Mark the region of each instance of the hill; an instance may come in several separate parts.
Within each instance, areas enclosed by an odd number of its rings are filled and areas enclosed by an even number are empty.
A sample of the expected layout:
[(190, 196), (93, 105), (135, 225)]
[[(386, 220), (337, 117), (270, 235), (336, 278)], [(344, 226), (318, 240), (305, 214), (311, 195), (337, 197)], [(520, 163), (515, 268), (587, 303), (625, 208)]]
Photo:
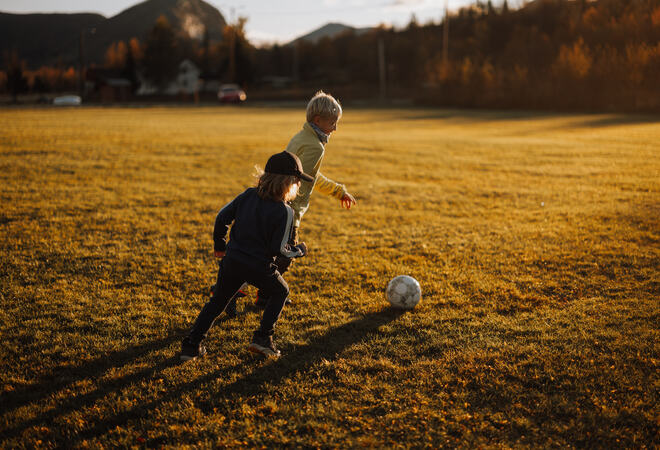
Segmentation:
[(164, 15), (173, 27), (180, 33), (199, 40), (203, 39), (204, 29), (208, 30), (209, 38), (216, 41), (222, 40), (222, 31), (227, 23), (219, 10), (202, 0), (147, 0), (123, 11), (117, 15), (110, 18), (99, 25), (95, 34), (89, 38), (88, 51), (95, 57), (94, 62), (102, 62), (104, 53), (109, 45), (120, 40), (128, 40), (134, 37), (143, 40), (160, 15)]
[(143, 40), (159, 16), (164, 15), (179, 33), (201, 40), (205, 29), (208, 30), (210, 40), (218, 41), (222, 39), (222, 30), (227, 23), (220, 11), (202, 0), (147, 0), (129, 8), (110, 18), (97, 14), (0, 14), (0, 51), (16, 48), (21, 59), (25, 59), (29, 67), (35, 68), (45, 64), (55, 64), (60, 61), (66, 65), (77, 63), (79, 55), (79, 38), (81, 31), (85, 30), (85, 55), (87, 62), (102, 63), (106, 49), (109, 45), (120, 40), (127, 41), (134, 37)]
[(29, 66), (35, 67), (48, 62), (56, 63), (59, 55), (77, 52), (79, 35), (81, 30), (95, 27), (107, 19), (103, 15), (87, 13), (73, 14), (18, 14), (0, 13), (0, 52), (16, 50), (21, 58), (26, 60)]
[(290, 45), (299, 41), (306, 41), (314, 44), (326, 37), (333, 38), (343, 33), (351, 31), (359, 35), (371, 30), (371, 28), (356, 28), (338, 23), (328, 23), (328, 24), (295, 39), (286, 45)]

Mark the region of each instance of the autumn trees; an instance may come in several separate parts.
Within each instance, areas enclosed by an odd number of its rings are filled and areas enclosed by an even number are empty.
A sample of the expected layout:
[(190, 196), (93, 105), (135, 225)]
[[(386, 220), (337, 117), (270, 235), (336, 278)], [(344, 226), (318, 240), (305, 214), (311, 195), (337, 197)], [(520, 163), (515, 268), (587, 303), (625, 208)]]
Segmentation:
[[(125, 76), (139, 72), (153, 84), (161, 85), (175, 74), (178, 63), (185, 58), (192, 60), (202, 71), (203, 76), (265, 90), (268, 86), (266, 79), (286, 80), (289, 85), (297, 86), (302, 97), (308, 96), (311, 89), (326, 88), (353, 98), (377, 98), (385, 92), (391, 98), (408, 98), (439, 106), (660, 111), (660, 0), (536, 0), (519, 9), (511, 9), (507, 1), (479, 1), (450, 15), (448, 43), (445, 39), (445, 22), (420, 24), (414, 19), (403, 29), (381, 26), (365, 32), (350, 31), (314, 42), (300, 40), (290, 44), (255, 48), (246, 37), (246, 18), (241, 18), (225, 27), (222, 41), (196, 40), (176, 33), (164, 18), (160, 18), (144, 41), (116, 42), (109, 46), (105, 55), (104, 67), (122, 70)], [(0, 74), (0, 87), (22, 90), (28, 87), (34, 90), (65, 85), (75, 78), (75, 70), (63, 66), (28, 72), (13, 55), (5, 55), (7, 69)]]
[(408, 96), (430, 104), (478, 107), (494, 107), (644, 110), (660, 111), (660, 0), (538, 0), (518, 10), (512, 10), (507, 3), (480, 1), (451, 15), (447, 61), (443, 57), (443, 23), (420, 25), (413, 19), (408, 27), (398, 30), (382, 27), (363, 34), (350, 32), (314, 43), (304, 42), (293, 45), (259, 50), (257, 54), (257, 73), (289, 75), (304, 85), (318, 85), (376, 96), (378, 79), (377, 47), (380, 40), (385, 45), (387, 90), (394, 96)]

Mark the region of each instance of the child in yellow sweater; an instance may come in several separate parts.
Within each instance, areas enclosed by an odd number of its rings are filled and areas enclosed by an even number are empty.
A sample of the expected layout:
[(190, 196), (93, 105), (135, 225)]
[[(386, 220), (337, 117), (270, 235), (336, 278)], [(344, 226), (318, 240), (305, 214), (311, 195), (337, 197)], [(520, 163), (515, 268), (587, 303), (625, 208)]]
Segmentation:
[[(332, 96), (319, 90), (309, 102), (306, 109), (306, 121), (300, 131), (292, 137), (285, 150), (300, 158), (304, 172), (312, 177), (313, 181), (302, 181), (297, 198), (289, 203), (294, 212), (294, 219), (289, 244), (295, 246), (298, 242), (298, 232), (302, 218), (309, 207), (310, 198), (313, 191), (317, 191), (333, 197), (339, 200), (342, 207), (349, 209), (356, 204), (355, 198), (349, 193), (344, 185), (335, 182), (321, 173), (320, 169), (325, 153), (325, 149), (331, 134), (337, 129), (337, 124), (342, 115), (342, 108), (339, 102)], [(275, 262), (281, 275), (287, 271), (292, 261), (292, 259), (279, 255)], [(227, 306), (226, 312), (231, 317), (236, 316), (236, 297), (245, 296), (240, 290)], [(258, 292), (256, 303), (258, 307), (265, 308), (269, 300), (262, 292)], [(287, 304), (292, 301), (287, 298)]]
[[(325, 148), (331, 135), (337, 128), (337, 124), (342, 115), (342, 107), (334, 97), (319, 90), (308, 103), (306, 111), (306, 121), (301, 129), (289, 142), (285, 150), (295, 155), (300, 159), (304, 172), (310, 175), (315, 180), (302, 182), (297, 197), (291, 203), (294, 213), (294, 221), (291, 238), (289, 243), (294, 246), (298, 241), (298, 232), (302, 218), (309, 206), (311, 194), (314, 190), (333, 197), (339, 200), (342, 207), (349, 209), (356, 204), (355, 198), (349, 193), (344, 185), (335, 182), (321, 173), (320, 169), (325, 153)], [(284, 257), (279, 257), (275, 260), (281, 274), (286, 272), (292, 260)], [(257, 305), (264, 308), (269, 300), (258, 292), (257, 299)]]

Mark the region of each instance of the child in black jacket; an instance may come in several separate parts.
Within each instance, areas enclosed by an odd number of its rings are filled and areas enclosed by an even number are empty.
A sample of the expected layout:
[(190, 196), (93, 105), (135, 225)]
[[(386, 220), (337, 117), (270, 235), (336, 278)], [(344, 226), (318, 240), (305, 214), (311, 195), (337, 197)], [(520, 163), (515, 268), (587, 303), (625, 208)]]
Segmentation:
[[(244, 283), (249, 283), (269, 295), (270, 300), (263, 314), (260, 326), (254, 333), (252, 341), (248, 350), (268, 356), (280, 356), (272, 340), (274, 328), (289, 293), (288, 285), (277, 270), (274, 259), (279, 255), (289, 258), (303, 257), (306, 253), (306, 247), (304, 243), (293, 246), (289, 244), (294, 218), (294, 212), (287, 203), (296, 197), (301, 180), (313, 182), (313, 178), (303, 172), (301, 162), (294, 154), (284, 151), (270, 157), (256, 187), (247, 189), (224, 207), (217, 215), (214, 230), (214, 254), (221, 259), (214, 295), (203, 308), (189, 333), (182, 342), (181, 360), (191, 360), (206, 353), (202, 342), (217, 316), (225, 309), (230, 300)], [(228, 243), (225, 237), (233, 221)]]

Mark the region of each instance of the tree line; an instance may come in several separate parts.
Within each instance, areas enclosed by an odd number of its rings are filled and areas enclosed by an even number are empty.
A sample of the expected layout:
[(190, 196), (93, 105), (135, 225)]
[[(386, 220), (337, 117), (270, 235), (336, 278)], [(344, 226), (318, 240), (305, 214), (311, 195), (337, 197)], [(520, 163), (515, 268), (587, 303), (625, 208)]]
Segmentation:
[(81, 71), (81, 64), (66, 64), (61, 61), (51, 66), (43, 66), (37, 69), (28, 69), (26, 63), (16, 51), (7, 51), (2, 55), (4, 60), (4, 70), (0, 70), (0, 92), (10, 93), (15, 98), (21, 94), (40, 94), (70, 92), (77, 92), (81, 90), (81, 78), (88, 78), (91, 71), (101, 68), (107, 73), (130, 80), (133, 91), (138, 88), (139, 79), (145, 80), (160, 88), (167, 86), (177, 75), (180, 62), (186, 59), (193, 61), (200, 69), (204, 78), (234, 81), (246, 85), (255, 80), (252, 71), (254, 47), (247, 40), (244, 29), (247, 18), (239, 18), (236, 23), (225, 25), (222, 42), (211, 42), (207, 33), (200, 42), (174, 29), (165, 17), (161, 16), (156, 22), (143, 42), (135, 38), (125, 41), (114, 42), (106, 48), (103, 63), (85, 65), (82, 69), (84, 77), (80, 77)]
[[(222, 42), (210, 42), (208, 36), (199, 41), (180, 35), (161, 17), (143, 43), (136, 40), (114, 43), (107, 49), (104, 65), (127, 74), (139, 72), (158, 87), (167, 84), (176, 74), (178, 63), (185, 58), (192, 60), (201, 70), (203, 77), (238, 83), (258, 93), (273, 89), (268, 80), (278, 78), (287, 89), (281, 95), (306, 97), (310, 89), (325, 88), (344, 98), (410, 98), (426, 104), (466, 107), (496, 107), (660, 111), (660, 0), (539, 0), (519, 9), (510, 9), (506, 0), (496, 6), (490, 1), (479, 1), (435, 22), (420, 24), (413, 17), (403, 30), (382, 26), (360, 34), (351, 31), (315, 42), (300, 41), (284, 46), (254, 47), (245, 36), (246, 17), (226, 26)], [(75, 67), (42, 68), (36, 71), (21, 71), (17, 55), (5, 55), (7, 70), (0, 73), (0, 88), (40, 91), (74, 88), (78, 76)]]
[[(660, 111), (660, 0), (560, 0), (538, 1), (517, 10), (510, 10), (506, 1), (495, 7), (489, 0), (464, 8), (437, 23), (419, 24), (413, 18), (404, 30), (382, 27), (365, 34), (348, 33), (331, 39), (323, 39), (317, 43), (299, 42), (296, 46), (256, 49), (257, 73), (291, 74), (302, 83), (332, 84), (334, 91), (369, 93), (374, 98), (384, 77), (389, 97), (411, 97), (420, 102), (444, 106)], [(384, 64), (379, 59), (378, 45), (384, 46)], [(385, 65), (384, 76), (379, 65)]]

